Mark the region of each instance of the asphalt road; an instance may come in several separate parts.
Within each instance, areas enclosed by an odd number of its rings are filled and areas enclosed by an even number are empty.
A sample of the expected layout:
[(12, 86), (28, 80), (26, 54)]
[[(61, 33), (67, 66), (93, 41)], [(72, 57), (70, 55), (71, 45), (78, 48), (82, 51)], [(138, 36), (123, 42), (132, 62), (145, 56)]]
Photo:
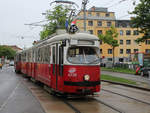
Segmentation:
[(24, 78), (19, 75), (15, 74), (14, 71), (13, 67), (8, 67), (4, 66), (2, 70), (0, 70), (0, 113), (45, 113), (38, 100), (33, 96), (31, 92), (23, 82), (23, 80)]

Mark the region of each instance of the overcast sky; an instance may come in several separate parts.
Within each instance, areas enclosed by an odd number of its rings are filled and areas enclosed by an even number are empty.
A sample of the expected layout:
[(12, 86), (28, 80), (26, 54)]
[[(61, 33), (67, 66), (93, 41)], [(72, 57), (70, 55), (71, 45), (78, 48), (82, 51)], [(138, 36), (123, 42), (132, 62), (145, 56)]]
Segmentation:
[[(16, 45), (22, 48), (24, 47), (28, 47), (32, 46), (32, 42), (35, 40), (39, 40), (40, 38), (39, 34), (42, 29), (42, 27), (31, 27), (23, 24), (33, 23), (46, 19), (45, 18), (42, 14), (43, 13), (47, 10), (50, 9), (52, 9), (50, 5), (49, 4), (55, 0), (0, 0), (0, 45)], [(130, 15), (128, 15), (128, 11), (132, 11), (134, 8), (133, 4), (132, 6), (133, 1), (136, 1), (136, 3), (139, 3), (139, 0), (89, 0), (89, 2), (87, 5), (87, 9), (93, 6), (100, 7), (108, 7), (108, 10), (112, 12), (115, 12), (117, 20), (118, 19), (130, 19)], [(77, 3), (80, 7), (78, 10), (80, 10), (81, 6), (82, 0), (71, 0)], [(121, 3), (118, 2), (121, 1), (125, 1)]]

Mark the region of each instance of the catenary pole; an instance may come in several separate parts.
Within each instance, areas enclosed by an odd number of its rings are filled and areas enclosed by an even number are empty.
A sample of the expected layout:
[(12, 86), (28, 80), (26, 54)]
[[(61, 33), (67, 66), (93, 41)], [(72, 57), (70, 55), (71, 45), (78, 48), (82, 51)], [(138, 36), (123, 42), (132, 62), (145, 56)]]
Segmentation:
[(86, 31), (86, 7), (88, 0), (83, 0), (82, 2), (84, 14), (84, 31)]

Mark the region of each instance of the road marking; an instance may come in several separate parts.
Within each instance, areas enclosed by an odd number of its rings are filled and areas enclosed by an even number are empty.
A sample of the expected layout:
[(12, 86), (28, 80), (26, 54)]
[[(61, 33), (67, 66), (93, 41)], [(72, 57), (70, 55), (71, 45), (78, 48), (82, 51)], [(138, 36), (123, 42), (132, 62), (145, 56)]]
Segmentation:
[(7, 101), (3, 101), (5, 102), (0, 106), (0, 111), (6, 106), (9, 101), (13, 96), (14, 95), (17, 88), (19, 87), (20, 83), (20, 81), (16, 86), (12, 92), (6, 100)]

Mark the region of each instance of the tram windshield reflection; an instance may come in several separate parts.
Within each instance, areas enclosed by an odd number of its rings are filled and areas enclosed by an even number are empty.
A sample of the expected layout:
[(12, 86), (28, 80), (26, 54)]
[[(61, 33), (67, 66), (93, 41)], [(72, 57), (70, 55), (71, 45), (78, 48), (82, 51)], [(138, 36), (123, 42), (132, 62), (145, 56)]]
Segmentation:
[(81, 47), (70, 47), (68, 50), (67, 58), (69, 62), (77, 64), (95, 64), (99, 63), (98, 48), (90, 47), (83, 47), (79, 46)]

